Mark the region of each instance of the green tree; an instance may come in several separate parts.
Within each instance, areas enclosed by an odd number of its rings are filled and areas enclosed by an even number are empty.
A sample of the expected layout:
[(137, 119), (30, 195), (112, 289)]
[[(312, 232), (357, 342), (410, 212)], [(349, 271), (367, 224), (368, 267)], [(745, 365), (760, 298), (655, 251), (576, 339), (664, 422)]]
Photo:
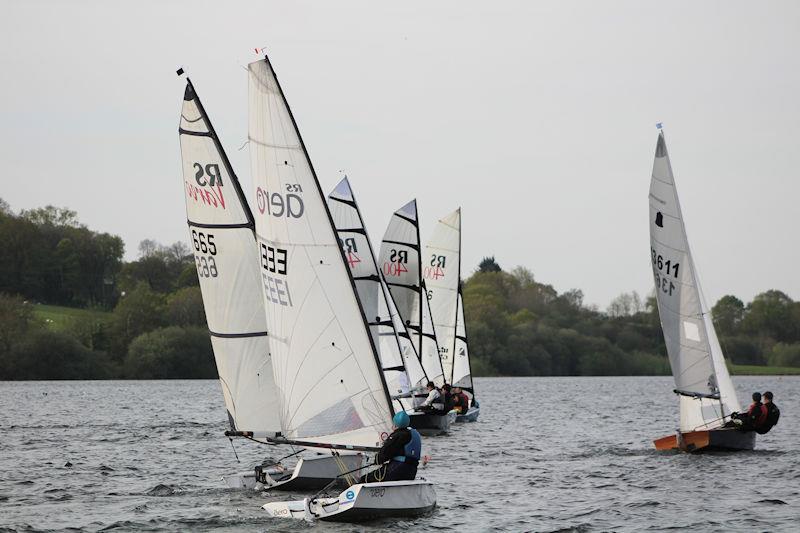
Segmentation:
[(123, 357), (131, 340), (144, 333), (166, 325), (165, 314), (165, 296), (155, 292), (144, 282), (140, 282), (133, 290), (123, 295), (114, 310), (111, 321), (112, 335), (115, 341), (112, 347), (114, 354), (119, 358)]
[(736, 334), (741, 323), (745, 315), (745, 305), (741, 300), (732, 295), (726, 295), (719, 299), (712, 309), (713, 322), (717, 332), (721, 336), (732, 336)]
[(501, 272), (501, 269), (499, 265), (495, 260), (495, 256), (487, 256), (479, 263), (478, 272)]
[(168, 324), (182, 326), (206, 326), (206, 317), (200, 287), (185, 287), (170, 295), (167, 299), (166, 317)]
[(0, 366), (4, 374), (0, 379), (21, 380), (101, 379), (111, 377), (111, 368), (104, 354), (89, 350), (70, 335), (46, 329), (30, 330), (26, 336), (11, 349), (6, 356), (5, 363)]

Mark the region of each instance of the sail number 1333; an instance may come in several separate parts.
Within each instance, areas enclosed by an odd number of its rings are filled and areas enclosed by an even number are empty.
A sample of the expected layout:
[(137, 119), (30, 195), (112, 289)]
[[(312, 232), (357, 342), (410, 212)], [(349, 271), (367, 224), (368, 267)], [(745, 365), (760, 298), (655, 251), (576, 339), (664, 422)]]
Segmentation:
[(676, 287), (673, 281), (678, 279), (680, 263), (667, 260), (661, 255), (657, 253), (655, 249), (651, 247), (651, 257), (654, 273), (656, 289), (671, 296)]

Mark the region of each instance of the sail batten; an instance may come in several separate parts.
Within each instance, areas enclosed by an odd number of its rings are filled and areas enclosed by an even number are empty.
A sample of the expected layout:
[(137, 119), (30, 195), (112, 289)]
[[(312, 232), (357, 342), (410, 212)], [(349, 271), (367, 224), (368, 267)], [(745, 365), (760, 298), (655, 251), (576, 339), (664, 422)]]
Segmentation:
[(258, 260), (253, 217), (236, 176), (191, 82), (187, 79), (179, 127), (187, 217), (192, 249), (196, 265), (210, 337), (229, 419), (233, 429), (275, 435), (281, 432), (277, 394), (268, 353), (268, 339), (265, 313), (258, 280)]
[(381, 441), (381, 434), (389, 432), (393, 406), (386, 389), (380, 361), (353, 281), (349, 276), (346, 259), (340, 246), (326, 201), (291, 112), (269, 61), (265, 59), (249, 64), (249, 139), (253, 184), (258, 212), (255, 218), (261, 258), (261, 290), (265, 304), (274, 372), (281, 405), (281, 419), (287, 439), (297, 439), (327, 445), (377, 446)]
[(656, 298), (663, 332), (675, 383), (675, 390), (680, 396), (681, 430), (691, 431), (701, 427), (707, 429), (722, 426), (722, 414), (740, 410), (705, 301), (690, 248), (663, 132), (658, 136), (649, 195), (650, 211), (651, 260), (656, 289)]

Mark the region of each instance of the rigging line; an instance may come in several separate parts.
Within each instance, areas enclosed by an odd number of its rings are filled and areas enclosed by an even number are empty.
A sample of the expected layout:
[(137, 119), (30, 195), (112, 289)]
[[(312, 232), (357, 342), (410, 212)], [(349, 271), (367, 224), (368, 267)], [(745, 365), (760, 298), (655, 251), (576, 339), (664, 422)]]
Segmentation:
[(235, 456), (238, 463), (242, 463), (241, 462), (239, 459), (238, 454), (233, 443), (233, 438), (229, 436), (229, 440), (233, 451)]

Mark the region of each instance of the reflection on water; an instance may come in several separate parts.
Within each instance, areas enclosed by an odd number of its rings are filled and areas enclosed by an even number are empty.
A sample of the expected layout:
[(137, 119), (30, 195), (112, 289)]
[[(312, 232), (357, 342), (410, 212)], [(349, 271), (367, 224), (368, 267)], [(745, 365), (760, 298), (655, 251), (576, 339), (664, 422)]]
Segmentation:
[[(767, 436), (759, 438), (756, 452), (693, 455), (654, 452), (651, 439), (673, 432), (677, 422), (677, 400), (673, 397), (671, 377), (637, 378), (490, 378), (476, 380), (482, 411), (479, 423), (456, 426), (450, 436), (424, 439), (425, 450), (434, 459), (419, 475), (436, 482), (439, 506), (432, 515), (412, 521), (372, 523), (367, 529), (394, 527), (452, 531), (523, 530), (556, 531), (720, 530), (796, 530), (800, 517), (800, 443), (797, 418), (800, 377), (735, 377), (741, 400), (755, 390), (772, 389), (783, 414), (779, 425)], [(216, 381), (105, 382), (0, 382), (0, 473), (0, 526), (30, 531), (67, 528), (137, 530), (194, 530), (212, 529), (292, 531), (307, 530), (308, 524), (267, 519), (259, 508), (264, 502), (292, 497), (281, 493), (266, 494), (225, 488), (220, 476), (284, 453), (284, 448), (265, 448), (246, 442), (234, 442), (242, 464), (237, 464), (229, 441), (222, 436), (227, 421)], [(315, 529), (322, 531), (352, 531), (352, 525), (316, 524)]]

